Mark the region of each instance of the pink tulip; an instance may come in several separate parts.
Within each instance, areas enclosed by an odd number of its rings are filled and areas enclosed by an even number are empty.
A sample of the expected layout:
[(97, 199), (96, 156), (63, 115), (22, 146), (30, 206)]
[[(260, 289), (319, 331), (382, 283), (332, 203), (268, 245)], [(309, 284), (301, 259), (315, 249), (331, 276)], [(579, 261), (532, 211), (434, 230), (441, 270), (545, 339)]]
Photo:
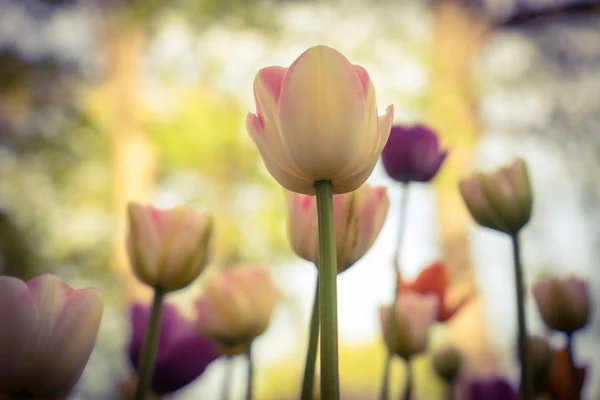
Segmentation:
[(22, 394), (28, 398), (65, 399), (79, 379), (86, 365), (94, 346), (103, 311), (103, 301), (99, 292), (94, 289), (75, 290), (58, 278), (50, 275), (43, 275), (26, 282), (10, 277), (0, 277), (0, 320), (2, 324), (0, 333), (0, 398), (21, 398)]
[(533, 285), (532, 290), (534, 297), (543, 320), (549, 328), (555, 330), (570, 334), (586, 326), (589, 321), (590, 309), (591, 306), (588, 285), (586, 281), (574, 278), (560, 279), (555, 278), (540, 281)]
[(266, 168), (282, 187), (294, 192), (315, 195), (315, 182), (322, 180), (331, 180), (334, 193), (346, 193), (358, 189), (368, 178), (375, 166), (389, 135), (393, 118), (393, 107), (389, 105), (384, 116), (378, 117), (375, 96), (375, 90), (368, 74), (362, 67), (351, 64), (342, 54), (331, 48), (320, 45), (308, 49), (295, 60), (289, 68), (274, 66), (261, 69), (256, 76), (254, 83), (254, 95), (256, 103), (256, 114), (249, 113), (247, 119), (247, 129), (260, 152)]
[(278, 300), (278, 293), (271, 280), (266, 270), (258, 266), (232, 266), (214, 276), (208, 281), (203, 294), (196, 302), (197, 326), (200, 332), (212, 338), (220, 345), (222, 353), (230, 355), (245, 353), (253, 340), (267, 329), (272, 312)]
[[(333, 196), (338, 272), (343, 272), (364, 256), (376, 239), (385, 221), (389, 207), (389, 200), (386, 188), (364, 185), (354, 192)], [(288, 226), (290, 241), (293, 249), (297, 255), (318, 265), (318, 240), (317, 209), (315, 197), (296, 193), (287, 192), (288, 206)]]
[(148, 206), (131, 203), (128, 208), (129, 218), (129, 233), (127, 241), (129, 257), (136, 276), (143, 282), (154, 287), (160, 287), (168, 292), (178, 290), (188, 285), (198, 277), (208, 263), (213, 224), (211, 213), (198, 214), (190, 208), (181, 206), (170, 210), (161, 210)]
[(380, 307), (380, 319), (385, 341), (389, 349), (394, 353), (407, 360), (413, 356), (426, 351), (429, 335), (429, 331), (431, 326), (436, 319), (438, 303), (436, 296), (432, 294), (422, 295), (412, 292), (406, 292), (398, 295), (394, 317), (395, 321), (395, 325), (392, 330), (394, 334), (390, 334), (389, 324), (391, 307)]

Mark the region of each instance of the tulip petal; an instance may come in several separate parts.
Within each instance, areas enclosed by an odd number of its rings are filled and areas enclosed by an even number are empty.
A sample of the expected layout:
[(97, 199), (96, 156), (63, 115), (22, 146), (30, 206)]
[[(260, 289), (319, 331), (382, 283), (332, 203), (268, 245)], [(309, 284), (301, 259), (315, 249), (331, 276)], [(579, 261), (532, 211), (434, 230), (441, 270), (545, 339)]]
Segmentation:
[(268, 171), (284, 188), (297, 193), (301, 193), (311, 195), (315, 195), (314, 180), (308, 178), (295, 167), (283, 143), (277, 133), (267, 128), (263, 129), (257, 116), (251, 113), (247, 115), (246, 126), (251, 137), (258, 148), (265, 166)]
[(288, 204), (288, 232), (291, 245), (295, 253), (306, 260), (318, 263), (318, 227), (316, 201), (315, 197), (286, 191), (286, 197)]
[(362, 258), (371, 247), (377, 238), (386, 219), (389, 207), (389, 199), (386, 188), (381, 186), (377, 187), (363, 186), (358, 192), (362, 192), (357, 197), (358, 228), (359, 233), (352, 257), (353, 263)]
[(130, 203), (128, 206), (128, 216), (129, 230), (127, 240), (127, 249), (132, 268), (139, 279), (143, 282), (155, 282), (158, 271), (158, 267), (160, 247), (160, 240), (159, 233), (156, 226), (151, 222), (155, 220), (150, 214), (151, 212), (150, 208), (136, 203)]
[(0, 360), (4, 360), (0, 364), (0, 393), (9, 393), (14, 391), (27, 348), (37, 328), (39, 314), (36, 303), (25, 283), (17, 278), (9, 277), (0, 277), (0, 320), (2, 324), (0, 331)]
[[(325, 46), (317, 46), (309, 49), (296, 59), (285, 74), (279, 101), (281, 132), (285, 132), (283, 139), (290, 152), (290, 156), (295, 165), (316, 181), (324, 179), (330, 180), (348, 165), (352, 160), (362, 135), (366, 110), (363, 84), (354, 66), (341, 54), (335, 50)], [(335, 149), (335, 157), (332, 156), (332, 149)]]

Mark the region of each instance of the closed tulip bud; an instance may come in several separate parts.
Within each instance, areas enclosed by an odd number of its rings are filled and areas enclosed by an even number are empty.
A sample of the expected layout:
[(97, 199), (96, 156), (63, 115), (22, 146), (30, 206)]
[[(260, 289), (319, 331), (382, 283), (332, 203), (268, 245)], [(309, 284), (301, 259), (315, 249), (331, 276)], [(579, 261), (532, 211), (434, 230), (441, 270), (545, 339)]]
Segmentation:
[(83, 372), (94, 346), (103, 311), (103, 301), (99, 292), (94, 289), (75, 290), (58, 278), (50, 275), (43, 275), (26, 282), (10, 277), (0, 277), (0, 320), (2, 324), (0, 331), (0, 375), (0, 398), (66, 399)]
[(237, 266), (228, 268), (208, 281), (203, 294), (196, 302), (196, 323), (199, 331), (214, 339), (219, 345), (222, 353), (228, 355), (242, 354), (247, 352), (251, 342), (265, 331), (268, 326), (271, 315), (278, 298), (278, 293), (265, 269), (257, 266)]
[(285, 188), (294, 192), (315, 195), (315, 182), (323, 180), (331, 181), (334, 193), (346, 193), (358, 189), (368, 178), (375, 166), (389, 135), (393, 117), (393, 107), (389, 105), (384, 116), (378, 117), (375, 96), (375, 89), (365, 68), (351, 64), (342, 54), (331, 48), (320, 45), (308, 49), (295, 60), (289, 68), (274, 66), (261, 69), (254, 80), (254, 95), (256, 103), (256, 114), (249, 113), (247, 119), (247, 130), (260, 151), (265, 166), (272, 176)]
[[(175, 306), (167, 303), (163, 305), (160, 329), (160, 338), (153, 373), (150, 384), (151, 392), (157, 395), (165, 395), (179, 390), (201, 376), (206, 369), (219, 355), (213, 342), (207, 337), (198, 333), (192, 323), (180, 313)], [(150, 307), (139, 304), (132, 305), (130, 320), (131, 326), (131, 333), (128, 348), (128, 356), (134, 368), (138, 370), (142, 348), (147, 332), (148, 322), (150, 315)]]
[(382, 152), (382, 161), (386, 172), (394, 180), (405, 183), (412, 182), (429, 182), (434, 178), (446, 157), (448, 152), (440, 149), (438, 137), (434, 131), (423, 125), (417, 125), (410, 127), (406, 127), (398, 125), (394, 125), (391, 129), (389, 139)]
[(510, 165), (490, 174), (477, 174), (471, 177), (464, 179), (460, 182), (460, 192), (472, 216), (480, 225), (509, 234), (516, 234), (529, 220), (531, 215), (533, 200), (526, 163), (523, 159), (518, 159)]
[(400, 293), (396, 302), (396, 308), (394, 311), (394, 322), (395, 324), (391, 330), (388, 327), (390, 319), (390, 311), (391, 307), (380, 307), (380, 319), (385, 341), (391, 352), (407, 360), (413, 356), (426, 351), (428, 341), (430, 328), (436, 317), (438, 304), (435, 295), (421, 295), (414, 293)]
[(583, 328), (588, 324), (590, 311), (590, 301), (588, 284), (583, 280), (572, 278), (566, 279), (548, 279), (537, 282), (532, 288), (534, 297), (543, 320), (547, 326), (551, 329), (570, 334), (578, 330)]
[(462, 356), (458, 350), (451, 348), (446, 348), (436, 352), (433, 356), (433, 366), (438, 375), (448, 383), (454, 382), (460, 374), (462, 363)]
[(198, 214), (190, 208), (181, 206), (170, 210), (161, 210), (148, 206), (131, 203), (128, 208), (129, 218), (128, 253), (135, 274), (141, 281), (153, 287), (159, 287), (168, 292), (178, 290), (187, 286), (197, 278), (204, 269), (209, 260), (210, 246), (213, 225), (211, 213)]
[[(384, 223), (389, 207), (389, 200), (386, 188), (364, 185), (355, 192), (333, 196), (334, 219), (336, 234), (337, 270), (342, 273), (364, 256), (376, 239)], [(289, 217), (288, 222), (290, 240), (293, 250), (301, 257), (318, 265), (318, 240), (317, 207), (315, 197), (311, 196), (288, 192), (287, 196)]]

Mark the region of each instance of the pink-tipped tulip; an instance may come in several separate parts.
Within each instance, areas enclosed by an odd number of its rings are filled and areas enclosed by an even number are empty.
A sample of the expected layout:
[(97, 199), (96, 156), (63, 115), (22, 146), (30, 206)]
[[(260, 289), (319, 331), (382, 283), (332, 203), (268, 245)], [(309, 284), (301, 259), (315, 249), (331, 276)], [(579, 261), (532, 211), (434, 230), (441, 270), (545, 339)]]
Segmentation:
[(213, 338), (220, 346), (221, 353), (229, 355), (246, 353), (251, 342), (267, 329), (271, 315), (278, 298), (278, 293), (265, 269), (258, 266), (235, 266), (226, 269), (208, 281), (203, 294), (196, 302), (197, 326), (200, 332)]
[[(389, 207), (389, 200), (386, 188), (364, 185), (354, 192), (333, 196), (334, 219), (336, 234), (337, 267), (339, 272), (343, 272), (363, 257), (372, 245), (379, 234), (385, 220)], [(297, 255), (318, 265), (318, 240), (317, 209), (315, 197), (289, 192), (287, 194), (289, 219), (288, 226), (290, 241), (293, 249)]]
[(395, 324), (391, 333), (388, 327), (391, 307), (380, 307), (380, 321), (384, 335), (384, 339), (389, 349), (395, 354), (407, 360), (416, 355), (425, 351), (427, 347), (430, 327), (436, 319), (438, 303), (437, 298), (433, 295), (422, 295), (415, 293), (410, 292), (406, 293), (400, 293), (396, 302), (396, 307), (394, 316)]
[(94, 346), (103, 311), (103, 301), (99, 292), (94, 289), (75, 290), (58, 278), (50, 275), (43, 275), (26, 282), (10, 277), (0, 277), (0, 349), (0, 398), (66, 399), (83, 372)]
[(542, 318), (547, 326), (551, 329), (570, 334), (585, 327), (589, 321), (590, 309), (590, 301), (588, 285), (586, 281), (574, 278), (566, 279), (548, 279), (537, 282), (532, 288), (533, 294)]
[(288, 68), (274, 66), (261, 69), (254, 80), (254, 95), (256, 103), (256, 114), (249, 113), (247, 119), (247, 129), (259, 150), (267, 170), (283, 187), (294, 192), (315, 195), (315, 182), (323, 180), (331, 181), (334, 193), (346, 193), (358, 189), (368, 178), (375, 166), (389, 135), (393, 117), (393, 107), (389, 106), (384, 116), (378, 117), (375, 96), (375, 90), (368, 74), (362, 67), (351, 64), (340, 52), (328, 47), (321, 45), (307, 49)]
[(185, 287), (195, 280), (203, 271), (209, 260), (210, 246), (213, 222), (211, 213), (199, 214), (187, 207), (180, 206), (169, 210), (161, 210), (148, 206), (131, 203), (128, 208), (129, 218), (128, 254), (135, 274), (141, 281), (153, 287), (159, 287), (168, 292), (177, 290)]
[(527, 166), (523, 159), (517, 159), (513, 163), (490, 174), (476, 174), (460, 181), (460, 191), (468, 209), (473, 217), (480, 225), (509, 234), (515, 234), (529, 221), (532, 209), (533, 201)]

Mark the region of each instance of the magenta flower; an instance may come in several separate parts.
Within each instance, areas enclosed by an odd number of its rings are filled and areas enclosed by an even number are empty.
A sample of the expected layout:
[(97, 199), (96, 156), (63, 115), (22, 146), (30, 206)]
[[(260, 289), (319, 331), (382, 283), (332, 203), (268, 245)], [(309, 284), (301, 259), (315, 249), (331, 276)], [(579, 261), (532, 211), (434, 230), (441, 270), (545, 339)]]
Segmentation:
[[(161, 395), (173, 392), (189, 384), (201, 375), (205, 370), (218, 356), (215, 346), (208, 338), (197, 333), (188, 320), (178, 312), (175, 306), (165, 303), (163, 307), (157, 357), (151, 383), (151, 391)], [(131, 309), (131, 334), (128, 349), (129, 357), (133, 367), (137, 369), (148, 323), (150, 307), (140, 304), (134, 304)]]
[(75, 290), (58, 278), (50, 275), (42, 275), (27, 282), (11, 277), (0, 277), (0, 399), (24, 398), (47, 399), (66, 399), (81, 375), (92, 352), (103, 312), (103, 301), (99, 292), (94, 289)]
[(507, 382), (503, 379), (499, 378), (492, 378), (488, 379), (475, 380), (469, 384), (467, 400), (518, 400), (519, 398), (517, 391)]
[(406, 183), (411, 182), (428, 182), (434, 178), (446, 157), (449, 152), (440, 149), (438, 138), (435, 132), (429, 128), (423, 125), (417, 125), (410, 127), (406, 127), (399, 125), (392, 126), (389, 138), (382, 152), (382, 161), (387, 174), (393, 179), (397, 181)]

